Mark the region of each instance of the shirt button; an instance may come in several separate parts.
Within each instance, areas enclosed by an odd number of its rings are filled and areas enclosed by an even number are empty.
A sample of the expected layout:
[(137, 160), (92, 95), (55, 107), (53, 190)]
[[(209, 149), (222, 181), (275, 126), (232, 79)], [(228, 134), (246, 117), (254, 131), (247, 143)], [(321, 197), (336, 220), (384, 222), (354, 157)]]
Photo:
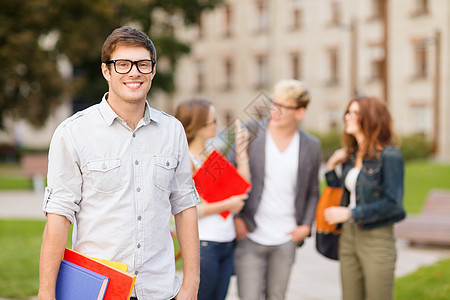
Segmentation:
[(133, 136), (134, 139), (136, 137), (136, 135), (133, 131), (132, 137)]
[(138, 191), (136, 192), (140, 192), (141, 190), (141, 188), (139, 186), (136, 190)]
[(139, 249), (141, 247), (140, 242), (138, 245), (137, 243), (137, 248)]
[(142, 218), (141, 216), (138, 216), (138, 217), (139, 222)]
[(166, 166), (170, 166), (170, 164), (167, 160), (166, 165)]
[(138, 165), (139, 163), (139, 161), (137, 159), (135, 162), (135, 165)]
[(139, 272), (137, 271), (135, 271), (135, 275), (138, 275)]

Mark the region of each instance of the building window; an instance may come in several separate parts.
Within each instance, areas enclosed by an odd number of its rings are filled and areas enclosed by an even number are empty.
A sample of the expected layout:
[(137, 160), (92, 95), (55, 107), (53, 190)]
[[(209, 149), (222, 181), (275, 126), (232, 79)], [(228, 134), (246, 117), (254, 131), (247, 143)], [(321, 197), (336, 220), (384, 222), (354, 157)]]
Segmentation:
[(422, 104), (416, 104), (411, 107), (412, 113), (412, 117), (413, 123), (412, 127), (414, 132), (416, 133), (425, 134), (430, 134), (432, 131), (433, 118), (432, 117), (432, 112), (431, 108), (424, 103)]
[(418, 16), (425, 15), (429, 13), (429, 0), (415, 0), (415, 6), (412, 16)]
[(290, 57), (291, 65), (291, 75), (293, 79), (297, 79), (297, 80), (301, 79), (301, 57), (299, 53), (292, 53)]
[(329, 110), (328, 111), (328, 129), (330, 130), (334, 130), (338, 129), (339, 122), (342, 120), (342, 114), (339, 110), (335, 109), (331, 109)]
[(204, 30), (202, 14), (199, 14), (197, 17), (197, 35), (200, 40), (204, 38)]
[(371, 2), (371, 10), (370, 19), (373, 20), (380, 19), (382, 15), (383, 8), (383, 4), (382, 2), (387, 0), (370, 0)]
[(383, 73), (383, 61), (381, 60), (372, 60), (370, 63), (370, 81), (377, 81), (382, 79)]
[(205, 87), (205, 81), (204, 83), (205, 78), (204, 69), (204, 62), (201, 60), (197, 60), (196, 65), (196, 86), (195, 90), (199, 93), (204, 91)]
[(329, 48), (327, 55), (328, 55), (329, 71), (328, 85), (334, 85), (338, 84), (339, 80), (339, 52), (337, 48), (331, 48), (330, 50)]
[(303, 12), (300, 8), (294, 7), (292, 11), (292, 30), (298, 30), (302, 28), (303, 16)]
[(233, 66), (232, 62), (230, 58), (226, 58), (224, 61), (225, 78), (224, 89), (227, 90), (231, 90), (233, 87)]
[(414, 67), (415, 65), (414, 73), (414, 77), (417, 78), (426, 78), (428, 74), (427, 69), (428, 69), (427, 58), (427, 49), (425, 40), (420, 40), (415, 42), (413, 48), (414, 46), (413, 52), (414, 50)]
[(263, 33), (267, 32), (268, 28), (268, 16), (267, 1), (265, 0), (259, 0), (257, 1), (256, 2), (256, 19), (257, 23), (256, 26), (256, 31), (259, 33)]
[(224, 19), (225, 23), (224, 30), (224, 36), (227, 37), (231, 37), (232, 33), (232, 12), (231, 7), (229, 4), (225, 4), (224, 13)]
[(266, 87), (268, 82), (267, 58), (266, 55), (260, 55), (256, 56), (256, 89), (262, 89)]
[(331, 11), (330, 25), (335, 26), (339, 26), (341, 23), (341, 5), (340, 1), (334, 0), (332, 0), (331, 3), (330, 11)]
[(373, 45), (369, 45), (369, 56), (370, 70), (369, 81), (375, 81), (380, 80), (383, 78), (384, 70), (383, 71), (384, 65), (384, 50), (381, 44), (373, 44)]

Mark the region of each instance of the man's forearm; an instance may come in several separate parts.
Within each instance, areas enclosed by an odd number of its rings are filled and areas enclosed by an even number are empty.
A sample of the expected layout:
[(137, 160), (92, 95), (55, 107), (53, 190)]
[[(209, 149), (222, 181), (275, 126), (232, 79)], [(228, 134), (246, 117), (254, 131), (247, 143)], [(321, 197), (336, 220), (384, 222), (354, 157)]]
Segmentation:
[(70, 223), (66, 217), (52, 214), (47, 214), (47, 222), (44, 231), (41, 249), (39, 273), (40, 280), (39, 281), (39, 300), (50, 299), (55, 299), (55, 286), (61, 260), (67, 243), (67, 239), (70, 226)]
[(183, 288), (188, 289), (193, 296), (197, 296), (200, 269), (199, 264), (199, 249), (198, 226), (196, 209), (194, 206), (175, 215), (175, 218), (177, 234), (181, 250), (183, 261)]

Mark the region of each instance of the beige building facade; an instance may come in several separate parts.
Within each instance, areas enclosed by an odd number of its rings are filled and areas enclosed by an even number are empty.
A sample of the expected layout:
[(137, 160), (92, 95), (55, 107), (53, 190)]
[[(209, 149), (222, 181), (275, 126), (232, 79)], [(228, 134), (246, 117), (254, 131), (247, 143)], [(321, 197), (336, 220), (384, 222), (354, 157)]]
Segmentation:
[[(332, 129), (341, 130), (345, 105), (355, 93), (379, 97), (386, 100), (393, 116), (395, 129), (404, 136), (415, 133), (425, 134), (434, 145), (436, 159), (450, 161), (450, 41), (450, 1), (446, 0), (224, 0), (223, 4), (212, 11), (204, 13), (199, 19), (199, 25), (186, 28), (176, 16), (171, 16), (176, 36), (192, 45), (192, 52), (178, 62), (176, 77), (176, 91), (171, 95), (151, 92), (151, 105), (171, 113), (178, 102), (193, 97), (206, 97), (213, 101), (218, 112), (221, 127), (225, 128), (235, 117), (245, 121), (268, 114), (271, 87), (280, 79), (293, 78), (305, 81), (310, 88), (312, 101), (301, 127), (317, 132), (326, 132)], [(54, 114), (43, 129), (37, 131), (24, 122), (11, 122), (7, 124), (7, 132), (0, 132), (0, 143), (17, 143), (18, 139), (23, 147), (45, 149), (49, 144), (53, 132), (57, 125), (72, 113), (69, 100)], [(158, 61), (158, 68), (169, 67), (164, 61)]]
[(234, 118), (240, 118), (246, 121), (254, 116), (255, 109), (266, 109), (272, 86), (279, 80), (285, 78), (295, 78), (305, 81), (311, 89), (312, 101), (301, 127), (318, 132), (325, 132), (334, 128), (342, 128), (342, 118), (346, 103), (355, 93), (379, 97), (386, 100), (394, 118), (394, 125), (399, 134), (406, 135), (416, 133), (425, 134), (435, 146), (437, 159), (450, 160), (450, 105), (450, 64), (449, 57), (450, 1), (444, 0), (237, 0), (226, 0), (223, 5), (202, 15), (197, 26), (191, 27), (175, 26), (177, 35), (192, 46), (192, 52), (179, 62), (176, 79), (176, 92), (171, 95), (159, 95), (154, 97), (155, 105), (170, 112), (178, 102), (191, 97), (206, 97), (213, 101), (219, 113), (220, 122), (224, 125)]

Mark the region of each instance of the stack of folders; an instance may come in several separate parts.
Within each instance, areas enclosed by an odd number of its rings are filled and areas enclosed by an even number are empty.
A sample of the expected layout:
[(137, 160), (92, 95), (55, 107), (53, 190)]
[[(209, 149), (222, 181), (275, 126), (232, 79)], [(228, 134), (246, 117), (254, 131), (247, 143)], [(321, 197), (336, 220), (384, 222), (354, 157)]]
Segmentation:
[(116, 262), (98, 259), (86, 256), (70, 249), (66, 249), (64, 255), (57, 278), (56, 289), (56, 300), (77, 300), (82, 299), (91, 300), (99, 300), (103, 299), (108, 300), (129, 300), (135, 283), (136, 276), (126, 272), (127, 265)]

